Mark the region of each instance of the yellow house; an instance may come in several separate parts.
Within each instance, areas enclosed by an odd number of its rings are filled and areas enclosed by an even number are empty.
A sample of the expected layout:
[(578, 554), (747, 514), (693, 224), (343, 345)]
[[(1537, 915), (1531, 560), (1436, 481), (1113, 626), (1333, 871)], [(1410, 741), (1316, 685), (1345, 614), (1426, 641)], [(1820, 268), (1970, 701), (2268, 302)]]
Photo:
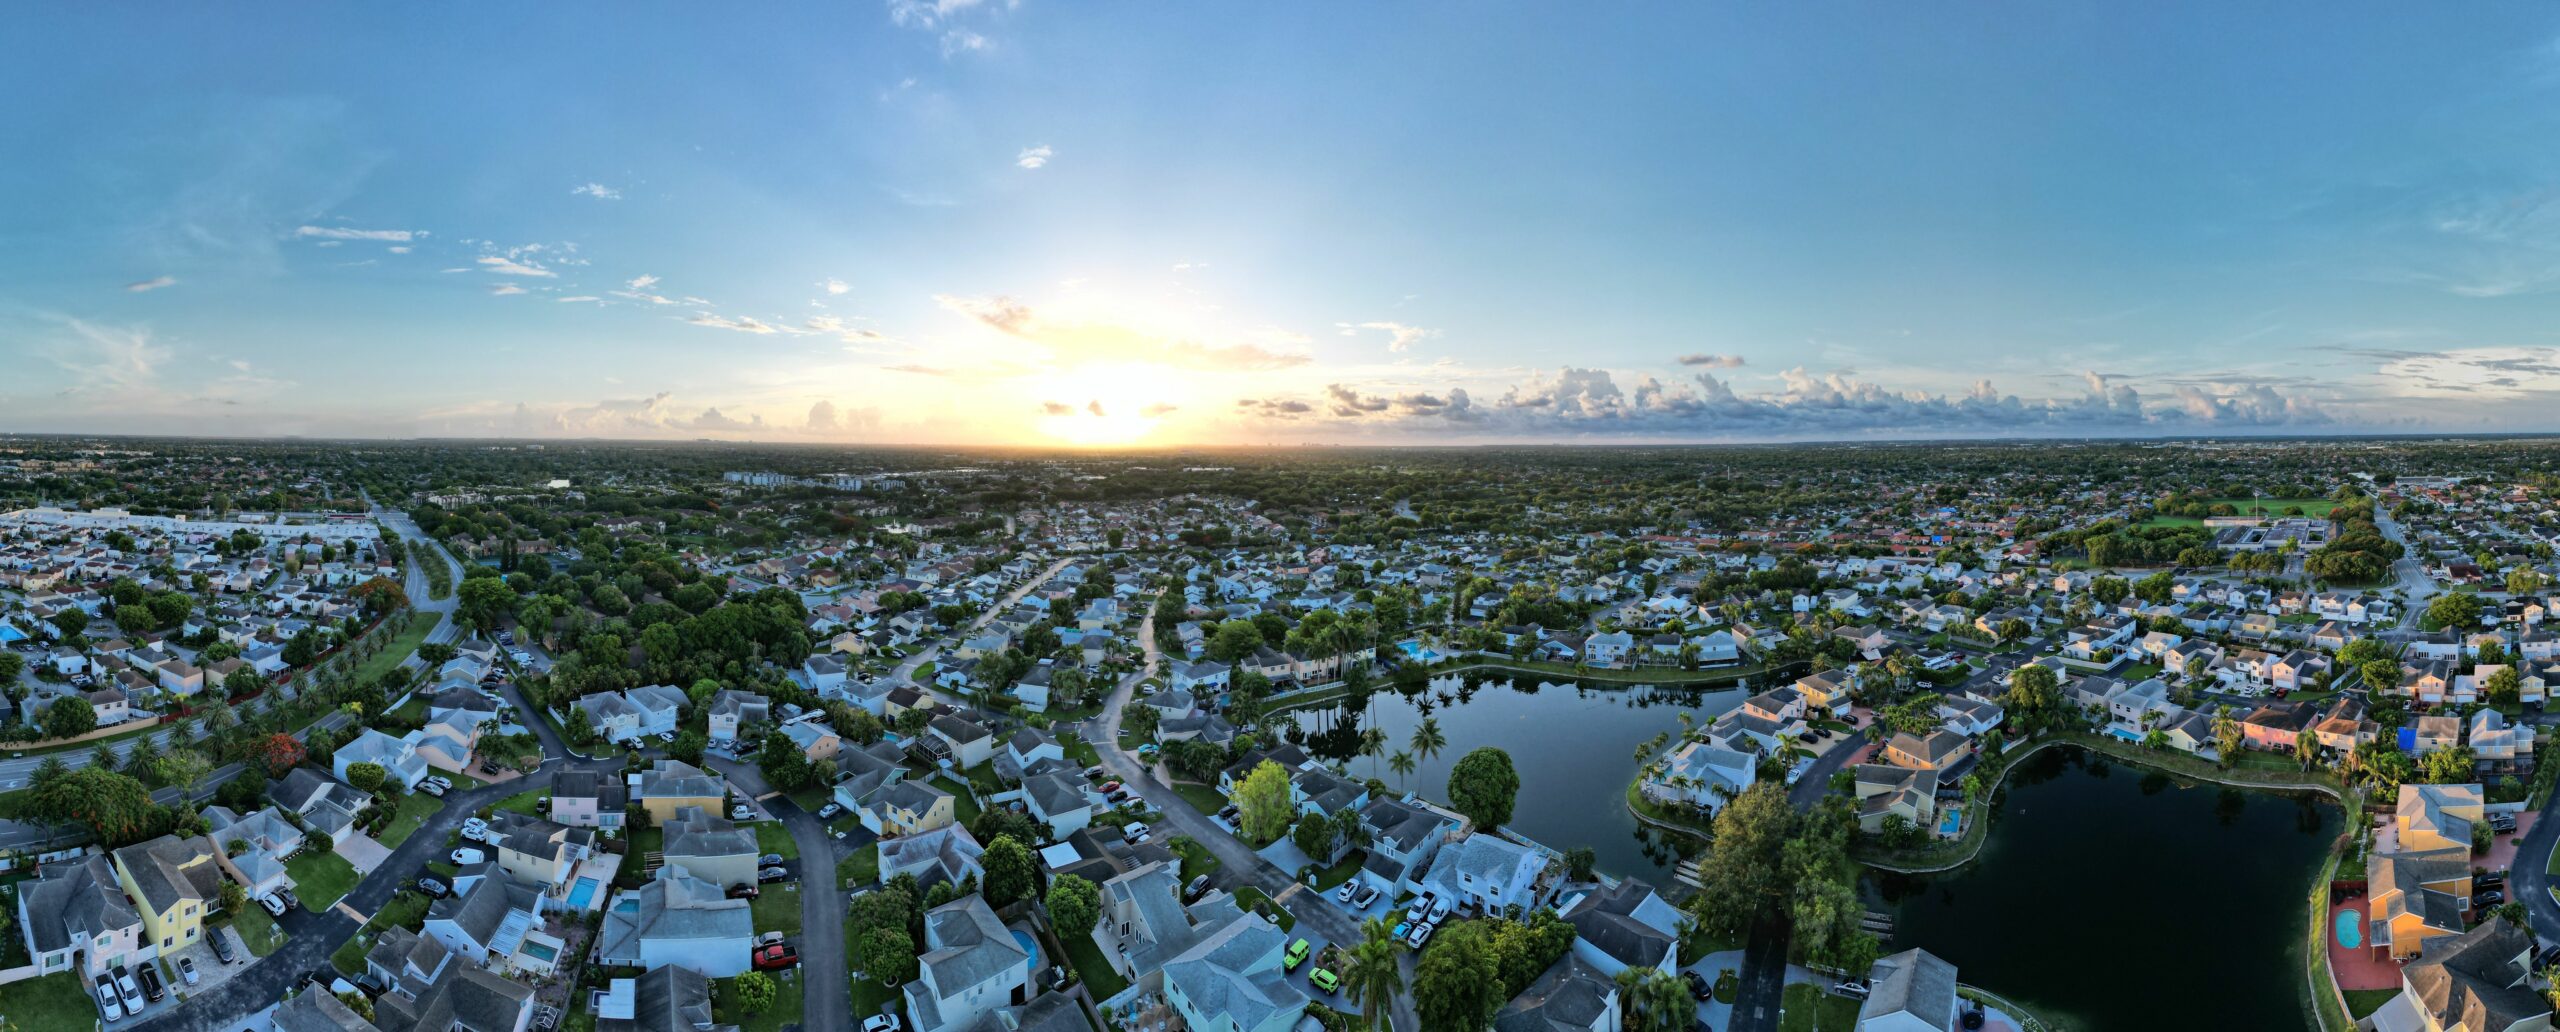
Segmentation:
[(2472, 890), (2468, 848), (2408, 852), (2375, 853), (2369, 860), (2370, 926), (2368, 938), (2372, 946), (2387, 950), (2391, 958), (2403, 960), (2418, 956), (2425, 939), (2461, 933)]
[(2408, 851), (2455, 849), (2470, 850), (2473, 844), (2473, 827), (2485, 818), (2483, 787), (2478, 784), (2446, 785), (2441, 784), (2405, 785), (2400, 787), (2394, 818), (2400, 850)]
[(675, 818), (678, 810), (687, 807), (697, 807), (714, 814), (725, 814), (726, 785), (723, 779), (680, 761), (660, 759), (649, 770), (638, 775), (638, 784), (630, 797), (646, 811), (652, 826), (660, 826)]
[(1855, 770), (1855, 791), (1858, 802), (1858, 817), (1861, 830), (1871, 834), (1882, 833), (1888, 816), (1900, 816), (1923, 830), (1933, 830), (1937, 820), (1934, 793), (1935, 778), (1926, 770), (1887, 765), (1859, 764)]
[(112, 854), (120, 888), (135, 902), (144, 926), (144, 948), (172, 952), (195, 942), (201, 935), (203, 918), (215, 905), (222, 876), (216, 860), (217, 850), (209, 837), (182, 838), (165, 836), (116, 849)]
[(879, 798), (862, 811), (860, 818), (867, 828), (882, 838), (903, 837), (950, 826), (956, 823), (956, 800), (951, 793), (931, 785), (912, 781), (902, 781), (882, 791)]

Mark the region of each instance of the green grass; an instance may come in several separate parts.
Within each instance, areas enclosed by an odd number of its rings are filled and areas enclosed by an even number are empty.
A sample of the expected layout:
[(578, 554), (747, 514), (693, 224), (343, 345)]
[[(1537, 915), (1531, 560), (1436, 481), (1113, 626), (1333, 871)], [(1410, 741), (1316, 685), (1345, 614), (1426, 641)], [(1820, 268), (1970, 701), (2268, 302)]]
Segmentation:
[(98, 1012), (77, 972), (66, 971), (60, 974), (25, 980), (0, 987), (0, 1016), (22, 1029), (88, 1029), (97, 1027)]
[(1067, 955), (1067, 959), (1096, 1001), (1104, 1000), (1124, 990), (1128, 983), (1111, 966), (1091, 936), (1062, 938), (1061, 944)]
[(1166, 842), (1168, 848), (1179, 856), (1181, 861), (1180, 875), (1186, 882), (1199, 875), (1212, 873), (1222, 866), (1222, 862), (1203, 844), (1186, 836), (1174, 836)]
[(393, 817), (377, 840), (386, 847), (396, 848), (419, 829), (427, 819), (442, 810), (442, 799), (422, 793), (412, 793), (403, 797)]
[(945, 775), (937, 775), (932, 780), (932, 784), (955, 795), (955, 812), (959, 823), (963, 825), (973, 824), (981, 811), (981, 807), (966, 786), (954, 781)]
[(1228, 804), (1228, 800), (1217, 792), (1215, 788), (1204, 784), (1176, 781), (1172, 786), (1175, 793), (1187, 803), (1204, 815), (1214, 815)]
[(1240, 907), (1250, 912), (1259, 906), (1267, 904), (1280, 929), (1285, 932), (1293, 929), (1295, 920), (1293, 915), (1283, 906), (1271, 902), (1267, 896), (1254, 886), (1244, 886), (1235, 891), (1235, 899)]
[(766, 972), (777, 984), (776, 1000), (761, 1013), (750, 1015), (738, 1011), (729, 1005), (728, 980), (720, 980), (714, 993), (715, 1022), (737, 1025), (742, 1032), (776, 1032), (787, 1025), (797, 1027), (801, 1022), (804, 1008), (806, 968), (785, 972)]
[(845, 884), (859, 886), (871, 884), (879, 879), (879, 850), (876, 842), (862, 848), (839, 862), (837, 870), (840, 881)]
[(265, 957), (282, 946), (284, 938), (274, 921), (263, 909), (253, 903), (232, 918), (232, 924), (239, 932), (243, 942), (254, 956)]
[[(851, 1014), (857, 1020), (882, 1012), (884, 1006), (893, 1012), (903, 1012), (903, 993), (883, 986), (869, 978), (849, 978)], [(848, 926), (847, 937), (849, 941), (851, 933)]]
[(1058, 735), (1064, 755), (1072, 762), (1084, 766), (1093, 766), (1100, 763), (1098, 750), (1091, 744), (1084, 741), (1072, 732)]
[(357, 883), (359, 876), (348, 861), (334, 853), (306, 852), (286, 862), (287, 872), (294, 882), (296, 894), (308, 909), (315, 911), (325, 910), (347, 894)]
[(992, 759), (965, 770), (969, 783), (982, 794), (990, 794), (1002, 792), (1005, 787), (992, 768)]
[(750, 904), (757, 932), (778, 931), (796, 935), (803, 929), (802, 898), (799, 892), (790, 890), (787, 883), (775, 883), (764, 886), (762, 893)]
[(509, 796), (493, 805), (493, 811), (509, 811), (532, 816), (540, 816), (542, 812), (538, 805), (543, 797), (542, 790), (536, 789), (522, 792)]
[(407, 540), (406, 544), (412, 556), (418, 561), (428, 580), (431, 601), (441, 601), (451, 597), (453, 591), (452, 568), (445, 560), (444, 554), (437, 545), (423, 540)]
[(339, 972), (351, 977), (365, 974), (364, 958), (370, 947), (364, 939), (351, 938), (331, 953), (331, 963)]
[(1313, 888), (1320, 892), (1328, 892), (1340, 886), (1359, 871), (1365, 858), (1365, 853), (1355, 850), (1338, 862), (1318, 872)]
[(1783, 995), (1779, 1026), (1780, 1032), (1851, 1032), (1856, 1023), (1859, 1004), (1855, 1001), (1821, 992), (1808, 984), (1787, 985)]
[(663, 830), (655, 827), (628, 830), (628, 848), (616, 876), (616, 884), (625, 887), (639, 887), (646, 879), (645, 865), (647, 853), (663, 851)]
[(799, 857), (799, 850), (790, 832), (777, 821), (760, 821), (751, 825), (755, 833), (760, 851), (766, 853), (777, 853), (787, 858)]
[(2371, 1014), (2402, 992), (2399, 988), (2365, 990), (2346, 990), (2342, 992), (2351, 1018), (2361, 1019)]
[[(357, 668), (351, 677), (359, 683), (377, 678), (399, 666), (415, 653), (438, 622), (439, 614), (413, 611), (407, 614), (408, 623), (406, 627), (395, 631), (388, 645)], [(457, 777), (456, 782), (459, 788), (461, 779)]]

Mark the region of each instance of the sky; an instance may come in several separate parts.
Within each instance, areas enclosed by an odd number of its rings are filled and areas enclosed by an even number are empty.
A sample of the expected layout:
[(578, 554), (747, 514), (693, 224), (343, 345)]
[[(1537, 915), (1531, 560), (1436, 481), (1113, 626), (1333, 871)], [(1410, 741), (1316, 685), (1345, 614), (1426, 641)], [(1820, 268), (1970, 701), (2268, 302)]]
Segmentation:
[(2560, 430), (2560, 11), (2543, 6), (2180, 3), (1661, 5), (1059, 3), (1054, 0), (848, 0), (824, 4), (311, 5), (260, 14), (201, 4), (22, 5), (0, 13), (0, 199), (0, 431), (261, 436), (671, 438), (1096, 447), (1235, 444), (1724, 441)]

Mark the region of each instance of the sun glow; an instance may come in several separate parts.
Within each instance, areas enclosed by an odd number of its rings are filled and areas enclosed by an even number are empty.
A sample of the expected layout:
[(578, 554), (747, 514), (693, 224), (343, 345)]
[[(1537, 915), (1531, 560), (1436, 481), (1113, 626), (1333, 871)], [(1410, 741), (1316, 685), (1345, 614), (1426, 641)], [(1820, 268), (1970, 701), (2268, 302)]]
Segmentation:
[(1082, 447), (1109, 447), (1136, 443), (1158, 428), (1183, 394), (1175, 372), (1163, 366), (1145, 363), (1129, 363), (1079, 368), (1038, 386), (1047, 413), (1037, 423), (1039, 431), (1053, 440)]

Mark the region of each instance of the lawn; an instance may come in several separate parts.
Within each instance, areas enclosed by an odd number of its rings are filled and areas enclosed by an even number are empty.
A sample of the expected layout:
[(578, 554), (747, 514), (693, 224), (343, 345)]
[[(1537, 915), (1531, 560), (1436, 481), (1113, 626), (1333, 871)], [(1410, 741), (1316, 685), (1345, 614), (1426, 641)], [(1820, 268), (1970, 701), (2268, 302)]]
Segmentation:
[(1286, 933), (1294, 928), (1294, 916), (1284, 907), (1273, 902), (1257, 888), (1248, 885), (1239, 888), (1234, 895), (1239, 907), (1251, 912), (1258, 906), (1267, 905), (1279, 928)]
[(542, 816), (538, 805), (543, 797), (542, 790), (534, 789), (511, 795), (493, 805), (492, 809), (496, 811), (510, 811), (531, 816)]
[(638, 887), (646, 881), (646, 856), (650, 853), (663, 851), (663, 830), (655, 827), (634, 829), (629, 832), (628, 849), (616, 875), (616, 884), (627, 888)]
[(800, 855), (796, 842), (787, 828), (777, 821), (759, 821), (752, 825), (755, 832), (760, 852), (777, 853), (787, 858), (795, 858)]
[(902, 992), (884, 987), (872, 979), (849, 976), (851, 993), (850, 1002), (852, 1015), (858, 1019), (883, 1012), (884, 1006), (891, 1012), (902, 1012)]
[(1807, 984), (1788, 985), (1784, 992), (1779, 1026), (1780, 1032), (1851, 1032), (1856, 1023), (1859, 1005), (1856, 1001), (1824, 993)]
[(1186, 836), (1175, 836), (1166, 841), (1167, 848), (1178, 855), (1181, 861), (1180, 875), (1186, 882), (1195, 877), (1216, 871), (1223, 864), (1205, 845)]
[(452, 596), (453, 587), (451, 566), (445, 561), (443, 553), (435, 544), (410, 539), (407, 543), (412, 555), (419, 563), (429, 582), (430, 601), (441, 601)]
[(2371, 1014), (2391, 999), (2401, 994), (2402, 990), (2397, 988), (2365, 990), (2344, 990), (2343, 994), (2350, 1016), (2357, 1019), (2361, 1019)]
[(1087, 987), (1091, 996), (1097, 1000), (1107, 999), (1125, 989), (1128, 983), (1112, 968), (1091, 936), (1065, 937), (1060, 941), (1070, 963)]
[(956, 814), (958, 822), (963, 825), (972, 825), (982, 810), (979, 804), (966, 786), (952, 780), (947, 775), (937, 775), (932, 780), (932, 785), (952, 793), (955, 797)]
[(1094, 746), (1082, 740), (1080, 736), (1070, 733), (1058, 735), (1064, 754), (1071, 762), (1088, 767), (1099, 764), (1100, 760), (1098, 752)]
[(441, 810), (443, 806), (442, 799), (422, 793), (411, 793), (403, 797), (393, 817), (377, 840), (386, 847), (396, 848), (419, 829), (427, 819)]
[(751, 904), (755, 929), (760, 932), (779, 930), (796, 936), (803, 928), (802, 896), (790, 883), (774, 883), (763, 886), (763, 891)]
[(264, 957), (272, 953), (283, 944), (284, 938), (274, 921), (261, 907), (253, 904), (243, 908), (242, 912), (234, 916), (231, 923), (239, 932), (242, 940), (254, 956)]
[(60, 974), (31, 979), (0, 986), (0, 1016), (19, 1028), (31, 1030), (48, 1029), (86, 1029), (98, 1027), (98, 1008), (88, 995), (78, 973), (65, 972)]
[(1313, 888), (1320, 892), (1329, 892), (1346, 882), (1360, 870), (1366, 854), (1358, 850), (1354, 850), (1334, 865), (1318, 871)]
[(347, 894), (358, 882), (359, 876), (348, 861), (333, 852), (323, 853), (307, 850), (286, 863), (286, 869), (295, 886), (295, 892), (306, 908), (315, 911), (325, 910)]
[(396, 668), (413, 655), (439, 620), (439, 614), (413, 611), (408, 614), (408, 626), (395, 632), (388, 645), (357, 668), (352, 678), (357, 684), (376, 679)]
[(802, 969), (784, 972), (765, 972), (774, 978), (778, 990), (773, 1004), (760, 1013), (751, 1015), (741, 1013), (730, 1006), (730, 994), (727, 990), (728, 980), (721, 980), (714, 995), (715, 1022), (737, 1025), (742, 1032), (774, 1032), (786, 1026), (798, 1027), (802, 1019), (805, 995)]
[(1202, 784), (1177, 781), (1171, 784), (1175, 793), (1199, 812), (1205, 815), (1215, 815), (1228, 804), (1228, 800), (1212, 787)]

